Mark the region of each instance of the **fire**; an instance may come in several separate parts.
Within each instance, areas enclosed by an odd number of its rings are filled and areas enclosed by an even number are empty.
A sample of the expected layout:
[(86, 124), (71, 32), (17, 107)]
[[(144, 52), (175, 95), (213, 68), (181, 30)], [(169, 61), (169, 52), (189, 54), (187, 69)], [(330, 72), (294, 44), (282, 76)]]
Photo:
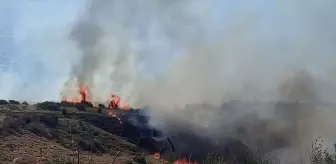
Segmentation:
[(121, 119), (117, 116), (117, 114), (110, 110), (108, 113), (108, 115), (114, 117), (118, 120), (121, 125), (122, 123)]
[(155, 159), (159, 159), (160, 158), (160, 154), (159, 153), (155, 153), (154, 155), (153, 153), (153, 158)]
[(173, 163), (176, 164), (199, 164), (196, 162), (189, 162), (188, 160), (184, 159), (180, 160), (178, 160)]
[(124, 102), (121, 102), (120, 97), (114, 94), (111, 94), (111, 95), (108, 106), (110, 107), (108, 108), (117, 109), (129, 110), (130, 108), (128, 104)]
[(88, 102), (87, 97), (87, 93), (88, 89), (84, 87), (79, 89), (79, 93), (81, 96), (81, 101)]
[(79, 88), (78, 94), (79, 92), (80, 97), (75, 97), (71, 98), (65, 97), (63, 100), (63, 101), (70, 102), (75, 104), (81, 102), (91, 102), (88, 98), (88, 88), (86, 87), (81, 87), (83, 88)]
[[(111, 109), (108, 111), (108, 115), (114, 117), (118, 119), (121, 124), (122, 124), (121, 120), (113, 110), (114, 109), (130, 110), (130, 106), (128, 104), (121, 101), (119, 96), (115, 95), (116, 94), (111, 94), (111, 96), (108, 100), (108, 107)], [(68, 102), (75, 104), (82, 102), (88, 102), (92, 104), (91, 100), (89, 99), (89, 95), (88, 88), (86, 87), (80, 87), (78, 91), (79, 95), (72, 98), (66, 97), (63, 100), (63, 101)]]
[[(82, 102), (87, 102), (92, 103), (90, 99), (89, 101), (88, 88), (86, 87), (81, 87), (78, 92), (79, 94), (79, 96), (76, 96), (72, 98), (66, 97), (63, 98), (63, 101), (70, 102), (74, 104)], [(120, 97), (114, 94), (111, 94), (111, 96), (108, 100), (108, 107), (112, 109), (119, 109), (126, 110), (130, 110), (130, 106), (126, 103), (120, 100)]]

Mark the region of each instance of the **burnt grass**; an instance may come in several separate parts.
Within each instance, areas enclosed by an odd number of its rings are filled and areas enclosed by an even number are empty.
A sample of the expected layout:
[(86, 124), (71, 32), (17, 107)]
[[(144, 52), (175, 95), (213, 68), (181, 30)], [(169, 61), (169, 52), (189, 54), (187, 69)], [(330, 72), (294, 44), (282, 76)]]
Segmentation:
[[(180, 133), (178, 137), (181, 142), (176, 145), (170, 141), (175, 139), (174, 137), (166, 139), (171, 143), (163, 146), (161, 141), (154, 140), (155, 137), (162, 137), (161, 131), (149, 128), (147, 124), (148, 119), (139, 109), (127, 111), (116, 110), (117, 115), (123, 120), (123, 124), (115, 117), (107, 116), (107, 109), (102, 104), (95, 108), (90, 103), (82, 102), (75, 104), (64, 102), (59, 103), (55, 102), (44, 102), (29, 106), (27, 102), (21, 103), (13, 100), (9, 101), (4, 100), (0, 100), (0, 137), (13, 136), (22, 136), (28, 134), (33, 134), (44, 138), (51, 142), (54, 142), (72, 151), (80, 151), (89, 152), (98, 155), (109, 154), (113, 156), (119, 153), (135, 157), (129, 162), (140, 163), (135, 161), (139, 160), (143, 163), (148, 163), (141, 157), (159, 152), (167, 154), (161, 157), (167, 160), (171, 160), (172, 156), (179, 159), (184, 158), (200, 161), (209, 161), (205, 163), (225, 163), (234, 159), (236, 160), (230, 163), (279, 163), (275, 160), (267, 160), (262, 157), (256, 155), (245, 145), (237, 140), (229, 140), (224, 146), (215, 148), (218, 153), (210, 152), (215, 149), (206, 143), (205, 138), (198, 138), (187, 133)], [(327, 160), (332, 163), (336, 163), (333, 156), (328, 154), (315, 144), (314, 154), (312, 163), (323, 163)], [(194, 145), (194, 152), (179, 152), (178, 149), (185, 144)], [(132, 121), (128, 121), (137, 119), (137, 125), (135, 126)], [(201, 144), (203, 147), (201, 151), (196, 151)]]

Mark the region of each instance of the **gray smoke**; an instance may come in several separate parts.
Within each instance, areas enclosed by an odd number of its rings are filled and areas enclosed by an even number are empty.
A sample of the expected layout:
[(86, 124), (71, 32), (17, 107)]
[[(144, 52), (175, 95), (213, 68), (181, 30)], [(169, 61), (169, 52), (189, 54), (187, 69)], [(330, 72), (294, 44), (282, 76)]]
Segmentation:
[[(333, 122), (329, 115), (331, 111), (320, 104), (321, 102), (335, 100), (335, 81), (333, 74), (334, 35), (335, 22), (333, 18), (335, 3), (331, 1), (316, 2), (303, 0), (274, 2), (269, 3), (275, 9), (271, 11), (251, 2), (241, 3), (218, 3), (214, 1), (155, 1), (137, 2), (125, 0), (123, 1), (89, 1), (88, 8), (73, 27), (70, 36), (77, 44), (82, 53), (80, 62), (73, 66), (73, 77), (78, 78), (80, 85), (88, 85), (94, 99), (104, 101), (110, 92), (117, 93), (134, 107), (149, 107), (151, 111), (151, 124), (170, 133), (187, 129), (198, 135), (208, 135), (213, 141), (223, 136), (232, 137), (241, 140), (252, 148), (281, 153), (281, 149), (300, 149), (310, 144), (310, 141), (318, 135), (330, 139), (335, 136), (331, 129)], [(231, 4), (235, 10), (231, 12), (219, 14), (211, 11), (217, 10)], [(225, 20), (226, 24), (220, 22)]]

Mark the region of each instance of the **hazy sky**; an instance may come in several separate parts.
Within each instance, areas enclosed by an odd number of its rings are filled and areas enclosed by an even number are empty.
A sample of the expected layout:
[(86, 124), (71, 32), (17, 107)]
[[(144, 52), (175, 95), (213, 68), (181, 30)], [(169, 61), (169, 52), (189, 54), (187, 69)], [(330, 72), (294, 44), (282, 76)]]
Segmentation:
[[(37, 101), (50, 99), (55, 100), (59, 99), (59, 93), (70, 71), (71, 64), (77, 59), (75, 54), (80, 53), (72, 41), (68, 40), (68, 35), (72, 25), (81, 15), (85, 8), (85, 0), (0, 0), (0, 98), (8, 99), (12, 98)], [(252, 0), (195, 0), (188, 6), (195, 16), (201, 19), (203, 31), (206, 31), (206, 38), (216, 38), (222, 29), (229, 28), (235, 18), (241, 23), (242, 28), (247, 28), (252, 31), (253, 38), (264, 40), (262, 49), (268, 48), (275, 53), (263, 53), (256, 57), (268, 59), (259, 62), (267, 68), (264, 72), (278, 67), (297, 66), (298, 59), (305, 58), (303, 67), (307, 68), (315, 74), (322, 74), (335, 65), (334, 57), (335, 33), (329, 33), (334, 31), (335, 23), (334, 13), (335, 3), (330, 0), (312, 1), (290, 0)], [(138, 27), (147, 28), (150, 34), (143, 40), (154, 46), (146, 49), (152, 53), (161, 55), (152, 55), (147, 61), (146, 69), (153, 72), (172, 58), (177, 56), (180, 49), (178, 40), (170, 42), (163, 40), (161, 36), (140, 22)], [(237, 56), (233, 61), (238, 67), (243, 58), (253, 63), (256, 56)], [(295, 44), (309, 47), (300, 50), (309, 52), (298, 52), (296, 56), (292, 47)], [(316, 30), (320, 32), (315, 35)]]

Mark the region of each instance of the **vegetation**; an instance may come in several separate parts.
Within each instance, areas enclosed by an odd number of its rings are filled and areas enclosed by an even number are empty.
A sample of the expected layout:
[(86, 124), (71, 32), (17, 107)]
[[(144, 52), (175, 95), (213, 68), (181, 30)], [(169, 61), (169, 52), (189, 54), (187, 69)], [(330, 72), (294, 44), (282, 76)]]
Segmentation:
[(8, 100), (9, 104), (16, 105), (20, 105), (20, 102), (15, 100), (9, 100), (9, 102)]
[(0, 105), (5, 105), (9, 104), (8, 101), (4, 100), (0, 100)]
[[(334, 153), (331, 153), (326, 150), (328, 149), (324, 149), (322, 145), (323, 141), (319, 138), (312, 143), (312, 147), (310, 160), (309, 164), (336, 164), (336, 157)], [(76, 159), (67, 158), (63, 158), (55, 156), (49, 161), (48, 160), (47, 164), (71, 164), (84, 163), (79, 156), (78, 152), (76, 157)], [(230, 161), (225, 160), (219, 156), (210, 153), (209, 155), (208, 153), (208, 158), (199, 164), (233, 164), (237, 163), (234, 160)], [(246, 159), (247, 159), (246, 163), (249, 164), (278, 164), (281, 162), (277, 159), (275, 159), (271, 160), (264, 157), (255, 158), (255, 157), (251, 158), (247, 157)], [(147, 164), (154, 163), (149, 160), (149, 157), (147, 157), (143, 155), (138, 155), (124, 162), (126, 164)], [(179, 159), (177, 155), (172, 155), (168, 160), (162, 161), (159, 163), (171, 164), (178, 163), (174, 161), (176, 161)], [(93, 164), (95, 163), (91, 156), (90, 158), (89, 156), (89, 160), (84, 162), (86, 163)], [(185, 159), (183, 164), (188, 164), (188, 161), (190, 164), (194, 164), (194, 162), (186, 160)], [(118, 156), (119, 152), (115, 157), (116, 158), (110, 160), (112, 164), (117, 160), (115, 160)], [(304, 164), (299, 162), (298, 162), (298, 164)]]
[(25, 105), (30, 105), (25, 101), (24, 101), (20, 104)]
[(65, 108), (61, 108), (61, 114), (63, 115), (67, 115), (68, 113), (67, 109)]
[[(54, 156), (45, 163), (50, 164), (74, 164), (85, 163), (94, 164), (95, 162), (91, 155), (87, 158), (82, 158), (83, 154), (79, 154), (77, 150), (89, 151), (92, 153), (107, 153), (108, 149), (101, 142), (106, 139), (99, 140), (95, 137), (102, 135), (100, 133), (92, 131), (92, 133), (96, 133), (94, 138), (88, 134), (89, 137), (79, 137), (79, 133), (84, 133), (85, 130), (90, 128), (79, 122), (72, 122), (73, 125), (69, 126), (69, 134), (72, 136), (67, 140), (71, 141), (69, 147), (73, 152), (71, 156), (66, 157)], [(21, 123), (20, 126), (26, 126), (27, 130), (35, 134), (51, 138), (55, 135), (59, 138), (63, 138), (63, 136), (58, 136), (58, 134), (54, 134), (50, 129), (68, 124), (65, 120), (73, 120), (63, 118), (60, 126), (59, 122), (59, 117), (51, 114), (35, 114), (30, 116), (26, 115), (12, 120), (13, 125), (17, 119)], [(336, 154), (329, 151), (323, 147), (323, 140), (319, 138), (313, 142), (312, 141), (310, 158), (308, 163), (313, 164), (336, 164)], [(229, 160), (213, 153), (209, 153), (206, 159), (198, 164), (231, 164), (238, 163), (233, 159)], [(279, 159), (270, 159), (265, 156), (249, 156), (244, 161), (248, 164), (278, 164), (280, 163)], [(142, 154), (137, 154), (123, 163), (136, 164), (154, 164), (160, 162), (152, 162), (155, 161), (161, 161)], [(59, 103), (46, 102), (44, 103), (38, 104), (52, 111), (59, 108), (62, 115), (68, 115), (68, 112), (66, 108), (59, 107)], [(182, 159), (178, 156), (174, 154), (160, 163), (174, 164), (176, 161)], [(79, 103), (80, 106), (76, 106), (79, 111), (86, 111), (86, 108), (90, 108), (90, 105)], [(114, 164), (120, 152), (119, 152), (111, 159), (110, 163)], [(193, 161), (189, 161), (189, 159), (185, 159), (185, 164), (189, 163), (194, 164)], [(102, 106), (96, 111), (100, 114), (103, 108)], [(4, 152), (0, 151), (0, 156), (2, 156)], [(13, 130), (18, 132), (17, 128), (13, 128)], [(298, 161), (298, 164), (303, 164), (303, 162)], [(78, 142), (78, 145), (72, 144)], [(67, 129), (63, 129), (60, 131), (64, 131)]]

